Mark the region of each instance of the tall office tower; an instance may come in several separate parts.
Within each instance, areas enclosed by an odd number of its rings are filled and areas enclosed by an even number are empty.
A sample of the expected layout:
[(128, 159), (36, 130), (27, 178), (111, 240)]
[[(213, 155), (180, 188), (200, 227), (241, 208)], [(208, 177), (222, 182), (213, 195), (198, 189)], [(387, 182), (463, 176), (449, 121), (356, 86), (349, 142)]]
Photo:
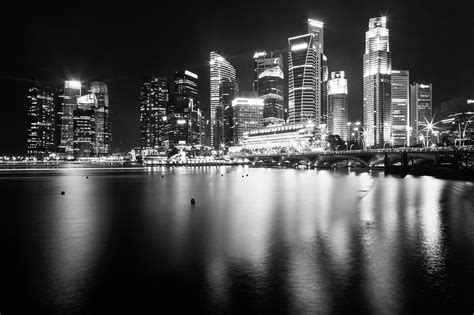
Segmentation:
[(166, 126), (166, 140), (169, 141), (168, 145), (189, 144), (187, 145), (200, 144), (200, 116), (198, 100), (198, 75), (188, 70), (176, 71), (174, 78), (174, 85), (173, 102), (171, 102), (169, 107)]
[(160, 146), (164, 136), (164, 128), (167, 118), (167, 109), (169, 102), (169, 92), (168, 81), (166, 77), (152, 77), (146, 79), (141, 88), (140, 99), (140, 115), (141, 137), (141, 148), (145, 150), (152, 150), (156, 149)]
[(108, 88), (106, 84), (102, 82), (91, 82), (90, 90), (95, 96), (97, 100), (97, 107), (95, 110), (96, 117), (95, 118), (96, 125), (95, 129), (96, 133), (96, 143), (95, 154), (101, 156), (111, 154), (111, 143), (112, 139), (111, 130), (111, 122), (109, 108), (109, 99)]
[(281, 54), (275, 57), (272, 51), (269, 55), (264, 51), (257, 51), (254, 55), (254, 84), (253, 82), (254, 87), (254, 91), (258, 93), (259, 89), (259, 78), (262, 72), (275, 67), (279, 67), (283, 72), (283, 60)]
[(323, 56), (322, 63), (322, 69), (321, 96), (321, 124), (328, 124), (328, 84), (329, 74), (327, 62), (327, 58), (324, 54)]
[(348, 140), (348, 97), (347, 80), (344, 71), (331, 72), (331, 78), (328, 82), (328, 130), (333, 135), (339, 135), (341, 139)]
[(225, 78), (221, 83), (220, 90), (220, 104), (222, 105), (223, 115), (223, 131), (222, 129), (224, 139), (223, 142), (227, 145), (233, 145), (234, 139), (233, 133), (234, 131), (233, 112), (232, 101), (239, 95), (238, 85), (234, 82)]
[(90, 157), (96, 155), (97, 142), (96, 141), (96, 110), (98, 106), (98, 101), (95, 94), (91, 93), (80, 97), (77, 100), (77, 107), (73, 112), (73, 145), (74, 157)]
[(288, 65), (289, 93), (289, 117), (288, 119), (290, 123), (306, 121), (310, 119), (315, 121), (317, 124), (321, 124), (321, 94), (323, 43), (323, 23), (318, 21), (308, 19), (308, 34), (294, 37), (288, 39), (289, 44)]
[(64, 93), (62, 97), (63, 99), (61, 113), (61, 117), (60, 126), (61, 124), (60, 141), (58, 151), (65, 154), (72, 155), (74, 150), (74, 126), (73, 113), (77, 106), (77, 100), (81, 95), (81, 81), (65, 81)]
[(222, 56), (212, 51), (210, 54), (210, 114), (211, 142), (211, 146), (217, 147), (218, 146), (225, 142), (225, 132), (224, 128), (225, 120), (225, 108), (231, 106), (231, 98), (222, 95), (228, 91), (229, 97), (232, 89), (237, 96), (238, 92), (238, 88), (236, 80), (236, 72), (234, 67)]
[(29, 88), (27, 96), (28, 101), (27, 118), (28, 129), (27, 132), (27, 155), (39, 158), (47, 157), (51, 153), (55, 152), (56, 148), (55, 143), (55, 130), (56, 126), (55, 121), (56, 110), (55, 109), (55, 91), (51, 88), (35, 82), (31, 88)]
[(409, 136), (409, 85), (409, 71), (403, 70), (391, 70), (391, 77), (392, 119), (392, 137), (394, 145), (410, 145)]
[(284, 122), (285, 115), (284, 108), (284, 75), (282, 69), (279, 65), (261, 72), (258, 79), (258, 96), (263, 99), (264, 103), (263, 116), (265, 125), (275, 123)]
[(365, 53), (363, 56), (363, 98), (364, 104), (363, 115), (367, 136), (366, 140), (368, 145), (376, 145), (383, 146), (385, 142), (390, 141), (391, 133), (391, 81), (390, 77), (391, 67), (391, 53), (389, 47), (389, 31), (386, 27), (387, 22), (386, 17), (376, 17), (369, 20), (369, 29), (366, 33), (365, 42)]
[(427, 123), (430, 123), (432, 120), (432, 84), (425, 84), (415, 83), (410, 86), (410, 126), (412, 130), (411, 133), (411, 143), (413, 144), (417, 143), (421, 132), (423, 135), (426, 131)]
[(263, 127), (263, 122), (264, 100), (260, 98), (247, 98), (239, 97), (232, 101), (234, 129), (233, 134), (234, 139), (233, 144), (238, 145), (242, 142), (244, 133), (249, 131)]

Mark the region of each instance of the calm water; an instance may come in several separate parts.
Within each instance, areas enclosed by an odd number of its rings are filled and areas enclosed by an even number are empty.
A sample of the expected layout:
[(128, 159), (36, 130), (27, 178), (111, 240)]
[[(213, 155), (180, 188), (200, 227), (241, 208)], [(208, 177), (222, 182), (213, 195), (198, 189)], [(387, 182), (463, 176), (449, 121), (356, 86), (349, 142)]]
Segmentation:
[[(29, 310), (56, 312), (103, 312), (108, 311), (137, 312), (146, 310), (175, 312), (190, 311), (197, 313), (405, 313), (441, 311), (455, 308), (471, 315), (474, 310), (474, 183), (408, 176), (403, 179), (368, 173), (337, 173), (325, 170), (261, 169), (208, 167), (117, 171), (79, 170), (0, 177), (2, 264), (0, 314), (19, 313)], [(196, 204), (190, 205), (190, 198), (195, 198)]]

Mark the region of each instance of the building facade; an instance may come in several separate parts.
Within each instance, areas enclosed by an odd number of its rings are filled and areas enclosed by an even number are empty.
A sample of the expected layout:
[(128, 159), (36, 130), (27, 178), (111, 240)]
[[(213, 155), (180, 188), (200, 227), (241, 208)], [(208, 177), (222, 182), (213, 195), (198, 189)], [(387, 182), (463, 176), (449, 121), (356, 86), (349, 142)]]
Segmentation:
[(188, 70), (176, 71), (174, 78), (174, 86), (173, 101), (171, 102), (167, 112), (166, 135), (167, 146), (174, 145), (185, 145), (201, 144), (201, 139), (200, 133), (201, 131), (201, 112), (199, 111), (198, 92), (198, 75)]
[(166, 77), (158, 76), (145, 79), (144, 83), (142, 85), (140, 95), (140, 118), (141, 148), (147, 150), (155, 150), (160, 146), (165, 134), (164, 130), (167, 120), (167, 112), (169, 101), (169, 85)]
[(288, 122), (293, 123), (308, 120), (312, 120), (319, 124), (321, 123), (321, 92), (322, 72), (323, 42), (323, 23), (318, 21), (308, 19), (308, 34), (289, 38), (288, 69)]
[(376, 17), (369, 20), (368, 30), (365, 37), (365, 53), (363, 57), (363, 111), (364, 125), (366, 129), (366, 140), (368, 145), (383, 146), (385, 142), (390, 141), (391, 135), (391, 119), (392, 115), (391, 106), (391, 54), (389, 46), (389, 31), (386, 17)]
[[(213, 51), (210, 54), (210, 112), (211, 146), (217, 147), (226, 142), (226, 130), (230, 125), (229, 118), (233, 117), (230, 112), (226, 115), (225, 109), (232, 106), (232, 100), (238, 93), (238, 87), (236, 79), (236, 73), (235, 69), (225, 58)], [(227, 130), (227, 140), (231, 139), (229, 132)]]
[(409, 80), (409, 71), (403, 70), (391, 70), (391, 77), (392, 119), (392, 143), (395, 145), (403, 146), (411, 144), (409, 134), (410, 119), (409, 104), (410, 87)]
[(35, 85), (28, 90), (27, 98), (28, 102), (27, 117), (27, 155), (41, 159), (56, 151), (55, 133), (56, 133), (56, 117), (55, 99), (56, 97), (54, 89), (38, 84), (33, 84)]
[(75, 109), (77, 109), (77, 99), (81, 96), (82, 90), (82, 86), (80, 81), (65, 81), (64, 92), (62, 96), (62, 103), (60, 115), (60, 140), (59, 145), (58, 152), (67, 155), (72, 156), (74, 152), (74, 121), (73, 114)]
[(262, 128), (263, 126), (263, 122), (264, 100), (260, 98), (246, 98), (240, 97), (236, 98), (232, 101), (233, 127), (233, 144), (237, 145), (241, 144), (244, 137), (244, 133), (248, 132), (252, 130)]
[(419, 137), (426, 132), (427, 124), (432, 122), (432, 84), (427, 84), (415, 83), (410, 86), (410, 116), (411, 138), (411, 143), (415, 144), (419, 141)]
[(90, 90), (95, 96), (97, 100), (97, 106), (95, 110), (95, 119), (96, 125), (95, 129), (96, 133), (96, 146), (95, 151), (96, 155), (101, 156), (107, 155), (111, 154), (111, 144), (112, 140), (111, 125), (109, 98), (108, 87), (105, 83), (101, 82), (94, 82), (96, 81), (92, 82), (91, 81)]
[(77, 100), (77, 107), (73, 112), (73, 152), (75, 158), (86, 157), (91, 157), (96, 155), (97, 144), (96, 133), (96, 113), (98, 102), (94, 93), (81, 96)]
[(348, 134), (348, 95), (347, 80), (344, 71), (331, 72), (331, 78), (328, 82), (328, 129), (330, 134), (335, 135), (339, 135), (341, 139), (346, 141), (349, 139)]
[(258, 81), (258, 96), (263, 99), (264, 103), (263, 116), (265, 125), (284, 122), (285, 118), (284, 99), (284, 75), (281, 66), (275, 66), (260, 73)]

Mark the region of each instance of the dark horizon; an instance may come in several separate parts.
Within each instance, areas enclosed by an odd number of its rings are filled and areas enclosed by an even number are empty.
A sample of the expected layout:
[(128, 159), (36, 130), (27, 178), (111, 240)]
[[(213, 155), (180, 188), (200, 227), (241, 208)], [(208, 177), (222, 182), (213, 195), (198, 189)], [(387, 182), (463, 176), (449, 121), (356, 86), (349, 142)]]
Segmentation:
[(2, 22), (2, 37), (7, 45), (0, 69), (0, 82), (4, 103), (0, 110), (2, 121), (0, 125), (1, 143), (0, 152), (6, 154), (24, 154), (26, 145), (26, 90), (31, 79), (58, 83), (67, 79), (86, 81), (98, 80), (108, 84), (112, 114), (113, 149), (127, 150), (139, 144), (139, 88), (143, 75), (169, 75), (178, 70), (187, 69), (199, 74), (199, 99), (204, 108), (209, 107), (209, 52), (213, 50), (225, 56), (236, 68), (241, 91), (252, 90), (253, 74), (253, 53), (257, 50), (280, 51), (286, 61), (287, 38), (306, 33), (306, 18), (319, 19), (325, 23), (325, 53), (328, 57), (329, 71), (345, 70), (349, 86), (349, 120), (362, 120), (362, 58), (368, 18), (386, 14), (390, 33), (390, 49), (392, 53), (392, 70), (410, 70), (410, 82), (433, 83), (433, 99), (434, 113), (442, 101), (461, 96), (474, 97), (473, 60), (474, 19), (469, 15), (472, 4), (463, 7), (452, 3), (445, 4), (391, 1), (365, 2), (361, 3), (293, 1), (284, 3), (239, 1), (238, 3), (193, 4), (176, 7), (170, 4), (153, 7), (138, 4), (134, 7), (99, 4), (62, 7), (44, 3), (21, 7), (14, 5)]

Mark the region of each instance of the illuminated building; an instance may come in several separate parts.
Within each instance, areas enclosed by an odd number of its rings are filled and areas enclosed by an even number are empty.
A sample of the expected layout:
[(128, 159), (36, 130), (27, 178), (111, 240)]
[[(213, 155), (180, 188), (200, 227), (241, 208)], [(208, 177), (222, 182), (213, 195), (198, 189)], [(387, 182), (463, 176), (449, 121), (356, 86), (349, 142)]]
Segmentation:
[(432, 84), (423, 84), (415, 83), (410, 86), (410, 126), (412, 129), (411, 144), (414, 144), (418, 142), (418, 137), (426, 131), (425, 129), (428, 123), (432, 121)]
[(73, 155), (74, 145), (74, 126), (73, 113), (76, 108), (77, 110), (77, 100), (81, 95), (81, 81), (65, 81), (64, 91), (61, 111), (60, 118), (60, 141), (58, 151), (65, 154), (69, 155)]
[[(218, 110), (220, 119), (223, 119), (223, 124), (218, 124), (219, 128), (217, 129), (221, 134), (223, 133), (224, 137), (223, 141), (218, 142), (220, 143), (224, 143), (227, 145), (232, 145), (234, 141), (234, 133), (233, 110), (232, 102), (238, 95), (238, 87), (235, 82), (227, 79), (222, 79), (220, 87), (220, 102), (221, 106)], [(222, 115), (220, 112), (222, 109)], [(218, 145), (216, 143), (214, 146)]]
[[(236, 80), (236, 72), (234, 67), (222, 56), (212, 51), (210, 54), (210, 112), (211, 146), (217, 147), (225, 142), (225, 124), (229, 125), (230, 121), (225, 122), (225, 109), (230, 107), (233, 97), (238, 94), (238, 86)], [(227, 118), (232, 117), (229, 113)]]
[(147, 150), (153, 150), (159, 147), (164, 137), (164, 128), (167, 118), (167, 109), (169, 102), (169, 92), (168, 81), (166, 77), (152, 77), (145, 80), (145, 81), (142, 85), (140, 95), (140, 116), (141, 138), (141, 148)]
[(288, 103), (288, 120), (290, 123), (313, 120), (318, 124), (321, 123), (321, 92), (323, 48), (323, 23), (318, 21), (308, 19), (308, 34), (289, 38), (288, 69), (288, 84), (289, 88)]
[(109, 110), (109, 99), (108, 88), (106, 84), (102, 82), (91, 82), (90, 90), (95, 96), (97, 100), (97, 106), (95, 110), (96, 134), (96, 143), (95, 154), (100, 156), (105, 155), (111, 154), (111, 143), (112, 139), (111, 130), (111, 122)]
[(450, 136), (455, 139), (474, 139), (474, 98), (458, 97), (453, 99), (448, 100), (441, 103), (441, 120), (437, 127), (439, 127), (442, 134)]
[(391, 70), (391, 92), (392, 104), (391, 102), (392, 110), (392, 137), (394, 145), (410, 145), (409, 136), (409, 116), (409, 71), (403, 70)]
[(281, 66), (275, 66), (277, 67), (270, 68), (260, 73), (258, 81), (258, 96), (263, 99), (264, 103), (263, 113), (264, 123), (267, 124), (278, 122), (284, 122), (285, 117), (284, 104), (284, 75)]
[(322, 72), (321, 93), (321, 124), (328, 124), (328, 84), (329, 74), (327, 62), (327, 58), (324, 54), (323, 56), (322, 63)]
[(344, 71), (331, 72), (331, 78), (328, 82), (328, 128), (331, 135), (339, 135), (341, 139), (348, 140), (348, 97), (347, 80)]
[(296, 123), (273, 125), (262, 128), (249, 131), (244, 133), (243, 140), (240, 144), (247, 149), (260, 149), (280, 147), (309, 147), (313, 141), (315, 135), (318, 131), (314, 123), (308, 122), (303, 122), (301, 123)]
[(27, 155), (42, 158), (56, 151), (55, 138), (55, 92), (52, 88), (35, 83), (33, 87), (29, 88), (27, 96), (28, 101), (27, 118), (28, 129), (27, 132)]
[(264, 51), (257, 51), (254, 55), (254, 91), (260, 95), (259, 90), (260, 92), (259, 83), (261, 74), (266, 71), (273, 68), (278, 67), (283, 72), (283, 62), (282, 55), (278, 55), (276, 58), (271, 51), (269, 55)]
[(77, 100), (77, 107), (73, 112), (73, 145), (74, 157), (88, 157), (95, 156), (96, 152), (96, 110), (98, 105), (98, 101), (94, 93), (92, 93), (79, 97)]
[(167, 144), (164, 146), (183, 144), (191, 145), (194, 144), (200, 144), (201, 138), (200, 133), (202, 116), (199, 110), (198, 95), (198, 75), (188, 70), (175, 72), (174, 83), (174, 90), (173, 97), (167, 112), (167, 120), (165, 130)]
[(232, 100), (233, 128), (233, 144), (239, 144), (243, 141), (244, 133), (246, 132), (263, 127), (263, 122), (264, 100), (259, 98), (246, 98), (240, 97)]
[(367, 140), (367, 145), (374, 145), (383, 146), (385, 142), (390, 141), (391, 133), (391, 119), (392, 115), (391, 108), (391, 81), (390, 77), (391, 67), (391, 53), (389, 47), (389, 31), (386, 25), (387, 21), (386, 17), (376, 17), (369, 20), (368, 30), (365, 39), (365, 53), (363, 57), (363, 110), (364, 124), (368, 135)]

